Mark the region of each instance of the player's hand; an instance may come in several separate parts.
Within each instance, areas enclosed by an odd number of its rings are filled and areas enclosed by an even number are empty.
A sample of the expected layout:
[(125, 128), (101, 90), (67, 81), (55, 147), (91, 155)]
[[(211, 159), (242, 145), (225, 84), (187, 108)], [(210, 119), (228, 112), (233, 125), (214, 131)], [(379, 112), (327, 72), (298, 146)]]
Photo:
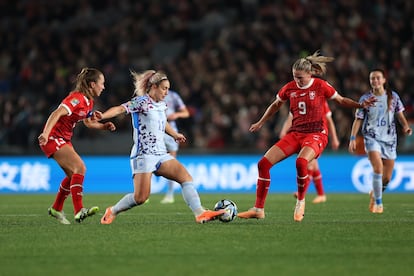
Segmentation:
[(254, 132), (258, 130), (262, 127), (263, 124), (258, 122), (253, 124), (252, 124), (249, 129), (250, 132)]
[(43, 133), (41, 133), (38, 137), (38, 141), (40, 146), (42, 146), (46, 145), (47, 141), (48, 141), (48, 137)]
[(99, 111), (95, 111), (91, 114), (93, 115), (89, 118), (93, 121), (97, 121), (102, 120), (103, 116), (102, 113), (103, 115), (103, 113)]
[(116, 129), (116, 127), (114, 123), (110, 122), (106, 122), (105, 124), (104, 122), (104, 129), (114, 132), (113, 131), (117, 130)]
[(177, 133), (176, 137), (174, 137), (175, 141), (182, 143), (184, 143), (186, 141), (186, 137), (182, 134), (181, 133)]
[(377, 100), (375, 96), (372, 96), (368, 98), (361, 103), (362, 108), (366, 108), (374, 105)]
[(331, 142), (331, 146), (333, 150), (338, 150), (338, 149), (340, 145), (340, 141), (336, 138), (337, 139), (333, 138)]
[(348, 151), (351, 153), (354, 153), (356, 149), (356, 140), (350, 140), (349, 143)]
[(412, 134), (412, 129), (409, 127), (404, 129), (404, 133), (409, 136), (413, 135)]

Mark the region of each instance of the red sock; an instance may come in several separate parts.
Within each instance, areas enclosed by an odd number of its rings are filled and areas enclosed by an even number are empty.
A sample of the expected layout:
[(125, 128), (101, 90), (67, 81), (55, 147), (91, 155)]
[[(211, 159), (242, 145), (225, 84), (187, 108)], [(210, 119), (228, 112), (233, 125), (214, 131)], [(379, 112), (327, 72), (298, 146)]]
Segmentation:
[(322, 182), (322, 176), (320, 170), (318, 169), (319, 170), (314, 170), (311, 172), (313, 177), (313, 181), (315, 185), (315, 187), (317, 194), (321, 196), (324, 195), (323, 185)]
[(83, 195), (83, 186), (84, 176), (79, 174), (73, 174), (71, 180), (70, 185), (70, 189), (72, 197), (73, 207), (74, 205), (74, 213), (77, 214), (83, 207), (82, 199)]
[(263, 157), (258, 163), (258, 174), (259, 176), (257, 182), (256, 196), (256, 200), (255, 207), (258, 208), (264, 208), (265, 203), (268, 192), (270, 185), (270, 168), (273, 166), (266, 157)]
[(307, 170), (308, 162), (306, 159), (300, 157), (296, 159), (297, 178), (298, 194), (298, 200), (303, 200), (305, 197), (306, 191), (309, 185), (310, 181), (308, 174), (308, 168)]
[(66, 177), (62, 180), (59, 189), (52, 207), (56, 210), (58, 211), (62, 211), (64, 203), (64, 202), (70, 193), (70, 178)]

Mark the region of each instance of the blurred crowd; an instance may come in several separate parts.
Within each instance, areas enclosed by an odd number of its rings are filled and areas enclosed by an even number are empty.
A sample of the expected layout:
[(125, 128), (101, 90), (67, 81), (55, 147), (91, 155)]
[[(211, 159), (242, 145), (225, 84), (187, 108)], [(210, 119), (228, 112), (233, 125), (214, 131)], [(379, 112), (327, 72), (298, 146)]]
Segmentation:
[[(130, 69), (138, 72), (148, 69), (164, 70), (169, 77), (172, 89), (179, 92), (191, 113), (191, 118), (179, 121), (179, 127), (189, 140), (182, 148), (197, 150), (229, 150), (262, 152), (278, 139), (279, 131), (288, 111), (286, 105), (260, 132), (253, 134), (248, 131), (250, 124), (259, 118), (273, 99), (279, 88), (292, 79), (291, 66), (297, 59), (320, 49), (322, 54), (336, 58), (328, 67), (326, 78), (342, 95), (358, 100), (363, 93), (369, 90), (368, 71), (378, 67), (386, 70), (390, 86), (399, 93), (405, 105), (407, 119), (414, 120), (414, 71), (413, 67), (414, 33), (414, 5), (412, 1), (396, 0), (377, 0), (369, 1), (347, 0), (330, 1), (290, 0), (281, 1), (267, 0), (161, 0), (99, 0), (85, 1), (63, 0), (18, 0), (0, 2), (0, 149), (4, 153), (17, 148), (18, 152), (31, 153), (38, 147), (36, 138), (49, 115), (73, 87), (73, 80), (83, 67), (96, 67), (105, 74), (106, 88), (96, 104), (96, 109), (103, 110), (131, 99), (133, 91)], [(354, 112), (331, 104), (342, 149), (346, 149)], [(105, 134), (81, 128), (75, 134), (75, 139), (99, 139)], [(119, 132), (131, 134), (129, 116), (116, 119)], [(401, 139), (400, 148), (410, 150), (408, 143)], [(118, 136), (112, 136), (114, 146)]]

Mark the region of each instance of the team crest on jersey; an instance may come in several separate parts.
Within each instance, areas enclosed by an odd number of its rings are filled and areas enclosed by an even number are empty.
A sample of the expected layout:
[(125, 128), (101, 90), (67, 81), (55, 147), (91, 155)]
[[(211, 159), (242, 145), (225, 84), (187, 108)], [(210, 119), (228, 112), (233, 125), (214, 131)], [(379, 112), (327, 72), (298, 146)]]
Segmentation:
[(311, 100), (315, 99), (315, 93), (316, 95), (315, 91), (310, 91), (309, 94), (309, 96)]
[(78, 99), (74, 98), (70, 101), (70, 102), (73, 107), (77, 105), (77, 103), (78, 105), (80, 101)]
[(296, 92), (292, 92), (290, 96), (292, 98), (293, 98), (297, 97), (297, 93)]

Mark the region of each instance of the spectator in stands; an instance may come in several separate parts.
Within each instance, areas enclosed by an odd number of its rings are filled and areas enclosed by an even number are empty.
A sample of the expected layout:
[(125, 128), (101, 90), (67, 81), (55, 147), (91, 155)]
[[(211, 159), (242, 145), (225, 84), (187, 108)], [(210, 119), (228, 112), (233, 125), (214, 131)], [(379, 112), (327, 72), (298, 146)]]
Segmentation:
[[(342, 1), (210, 1), (196, 0), (178, 4), (172, 0), (166, 0), (161, 4), (157, 1), (89, 1), (81, 5), (76, 1), (50, 1), (37, 5), (30, 1), (17, 0), (1, 3), (0, 16), (0, 96), (0, 111), (9, 101), (13, 104), (11, 114), (5, 116), (8, 121), (0, 120), (0, 148), (3, 154), (12, 149), (22, 153), (32, 153), (39, 148), (33, 142), (33, 133), (39, 133), (40, 126), (29, 118), (47, 117), (51, 110), (30, 109), (28, 125), (32, 138), (22, 140), (13, 146), (12, 132), (19, 128), (16, 108), (19, 97), (25, 96), (33, 106), (44, 100), (49, 107), (57, 106), (75, 78), (71, 73), (88, 64), (92, 64), (111, 77), (106, 84), (109, 95), (104, 94), (97, 101), (105, 107), (122, 102), (129, 97), (130, 83), (128, 79), (129, 69), (157, 68), (164, 69), (180, 92), (185, 103), (196, 114), (191, 119), (194, 123), (182, 126), (181, 130), (190, 137), (207, 136), (212, 128), (223, 136), (212, 139), (189, 139), (187, 149), (206, 149), (208, 144), (218, 150), (258, 150), (270, 146), (279, 133), (277, 123), (266, 125), (266, 135), (260, 133), (260, 143), (253, 147), (252, 140), (259, 141), (246, 130), (239, 116), (251, 121), (272, 99), (272, 89), (288, 81), (291, 76), (285, 70), (295, 59), (298, 52), (303, 56), (310, 54), (302, 50), (309, 47), (322, 48), (323, 52), (337, 57), (334, 65), (327, 75), (327, 80), (350, 98), (360, 98), (361, 87), (367, 86), (364, 76), (368, 75), (367, 68), (388, 67), (390, 77), (407, 105), (407, 119), (413, 119), (413, 100), (411, 80), (414, 76), (412, 6), (409, 1), (377, 1), (368, 5), (363, 1), (346, 2)], [(338, 137), (344, 146), (347, 142), (353, 115), (349, 110), (334, 105), (331, 112), (338, 121)], [(116, 118), (125, 122), (118, 124), (119, 131), (130, 131), (127, 118)], [(90, 138), (91, 133), (75, 132), (74, 139)], [(54, 92), (50, 97), (44, 91), (50, 84)], [(220, 116), (209, 112), (214, 107)], [(295, 24), (306, 21), (310, 24)]]

